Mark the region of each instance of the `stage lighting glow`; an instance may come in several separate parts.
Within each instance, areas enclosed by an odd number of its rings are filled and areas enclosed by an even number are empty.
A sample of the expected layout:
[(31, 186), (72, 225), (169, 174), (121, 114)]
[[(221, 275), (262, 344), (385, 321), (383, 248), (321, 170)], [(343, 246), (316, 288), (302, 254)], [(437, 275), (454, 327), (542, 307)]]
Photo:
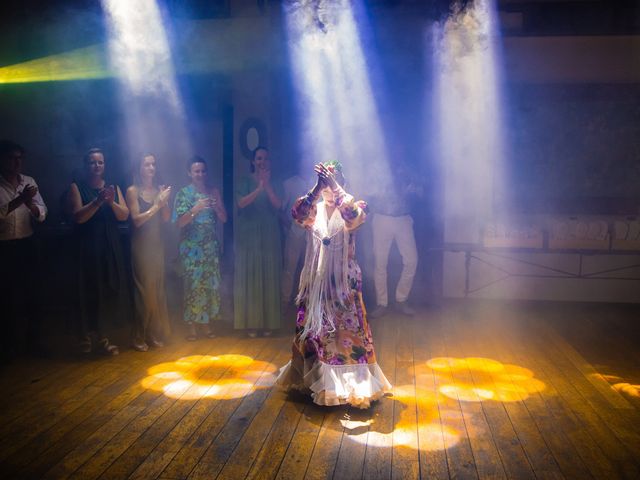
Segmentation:
[(347, 177), (352, 171), (351, 186), (355, 192), (379, 193), (391, 191), (385, 139), (380, 123), (354, 13), (361, 2), (345, 0), (319, 0), (307, 2), (284, 2), (290, 54), (299, 106), (298, 114), (304, 127), (301, 137), (301, 151), (305, 163), (304, 168), (310, 171), (312, 164), (338, 158), (345, 166)]
[(107, 15), (109, 30), (109, 40), (110, 62), (130, 92), (135, 95), (151, 94), (157, 97), (165, 96), (169, 102), (179, 105), (171, 54), (160, 11), (155, 0), (102, 0)]
[(46, 82), (80, 80), (99, 79), (114, 76), (108, 67), (104, 50), (101, 45), (92, 45), (87, 47), (11, 65), (0, 68), (0, 84)]
[(633, 384), (621, 377), (617, 375), (607, 374), (593, 373), (589, 375), (591, 378), (601, 380), (607, 381), (611, 386), (611, 388), (617, 392), (627, 396), (636, 398), (640, 398), (640, 384)]
[(613, 389), (619, 392), (635, 398), (640, 398), (640, 385), (634, 385), (627, 382), (622, 382), (612, 385)]
[(503, 402), (513, 402), (525, 399), (534, 393), (543, 391), (546, 387), (544, 383), (535, 377), (531, 370), (517, 365), (505, 364), (493, 359), (478, 357), (457, 358), (453, 357), (439, 357), (428, 360), (425, 364), (416, 366), (415, 371), (417, 378), (432, 378), (436, 375), (440, 393), (450, 398), (470, 402), (494, 401)]
[[(514, 402), (526, 399), (530, 394), (543, 391), (546, 384), (535, 378), (531, 370), (515, 365), (505, 364), (493, 359), (478, 357), (459, 358), (455, 357), (437, 357), (415, 366), (416, 384), (395, 386), (390, 401), (399, 402), (395, 410), (400, 412), (397, 421), (389, 431), (380, 428), (376, 419), (378, 414), (366, 419), (361, 412), (357, 418), (348, 418), (341, 421), (347, 439), (372, 447), (383, 448), (397, 446), (426, 451), (442, 450), (456, 446), (461, 436), (459, 429), (462, 421), (471, 421), (470, 412), (465, 412), (465, 419), (461, 419), (460, 402)], [(463, 375), (467, 381), (459, 381)], [(430, 389), (423, 385), (434, 385)]]
[(435, 154), (440, 160), (444, 182), (444, 230), (445, 242), (456, 242), (469, 243), (478, 241), (481, 228), (492, 215), (495, 196), (504, 196), (503, 173), (503, 159), (504, 153), (501, 103), (501, 83), (496, 59), (499, 51), (497, 40), (494, 0), (478, 0), (469, 3), (467, 8), (455, 12), (432, 30), (435, 65), (435, 112), (438, 128), (438, 140)]
[(184, 106), (177, 86), (169, 41), (161, 13), (156, 0), (101, 0), (107, 18), (109, 61), (120, 83), (120, 95), (124, 114), (123, 135), (128, 142), (128, 152), (151, 151), (164, 158), (184, 158), (192, 153), (191, 144), (186, 128)]
[(600, 380), (604, 380), (610, 383), (615, 383), (620, 381), (623, 380), (622, 377), (616, 375), (604, 374), (597, 373), (593, 373), (589, 375), (591, 376), (589, 377)]
[[(399, 403), (397, 407), (400, 412), (397, 422), (390, 431), (384, 431), (378, 428), (375, 418), (363, 419), (345, 419), (341, 421), (346, 433), (346, 438), (357, 443), (365, 444), (369, 447), (383, 448), (392, 447), (404, 447), (416, 450), (430, 451), (441, 450), (455, 446), (459, 442), (460, 434), (447, 418), (454, 418), (454, 415), (447, 415), (447, 409), (439, 410), (438, 399), (441, 407), (447, 403), (452, 403), (451, 399), (443, 397), (439, 399), (433, 391), (411, 385), (401, 385), (394, 387), (393, 398), (386, 401), (395, 401)], [(416, 425), (416, 412), (419, 412), (419, 419)]]
[(148, 375), (140, 382), (144, 388), (162, 392), (167, 397), (185, 400), (196, 400), (202, 398), (227, 399), (240, 398), (248, 395), (258, 389), (271, 387), (275, 380), (276, 366), (267, 362), (255, 360), (249, 356), (234, 354), (227, 354), (217, 356), (197, 355), (180, 358), (174, 362), (166, 362), (151, 367), (147, 370)]

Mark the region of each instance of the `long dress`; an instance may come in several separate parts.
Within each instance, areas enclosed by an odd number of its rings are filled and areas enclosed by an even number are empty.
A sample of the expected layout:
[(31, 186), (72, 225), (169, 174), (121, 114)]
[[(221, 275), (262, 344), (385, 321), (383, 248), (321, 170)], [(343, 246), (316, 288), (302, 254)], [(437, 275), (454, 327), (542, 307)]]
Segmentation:
[[(163, 339), (170, 334), (170, 325), (165, 290), (165, 253), (162, 226), (163, 222), (160, 212), (152, 217), (139, 227), (132, 226), (131, 245), (132, 276), (134, 285), (134, 301), (136, 317), (133, 335), (138, 341), (144, 341), (148, 338)], [(146, 201), (139, 193), (138, 198), (141, 213), (148, 211), (154, 204)]]
[[(80, 317), (80, 334), (82, 338), (90, 334), (102, 335), (102, 330), (106, 323), (121, 323), (129, 320), (130, 302), (129, 285), (126, 272), (122, 245), (117, 220), (110, 205), (104, 203), (89, 220), (84, 223), (75, 225), (75, 232), (77, 243), (79, 281)], [(100, 189), (94, 188), (83, 181), (77, 181), (77, 185), (83, 206), (90, 203), (97, 197)], [(117, 190), (115, 201), (119, 201)]]
[[(183, 318), (185, 322), (190, 323), (206, 324), (219, 318), (220, 312), (220, 296), (219, 291), (221, 279), (218, 252), (218, 243), (215, 232), (215, 214), (213, 209), (204, 209), (199, 212), (188, 225), (182, 228), (180, 234), (179, 253), (182, 265), (184, 297), (184, 309)], [(204, 194), (199, 193), (193, 185), (188, 185), (179, 191), (175, 199), (173, 215), (173, 222), (192, 208), (200, 198), (205, 198)]]
[[(281, 325), (280, 283), (282, 265), (281, 240), (280, 228), (278, 220), (278, 210), (272, 206), (266, 193), (262, 191), (253, 203), (242, 209), (238, 209), (235, 225), (235, 266), (234, 289), (234, 328), (239, 329), (278, 329)], [(241, 198), (254, 191), (258, 184), (252, 176), (240, 179), (236, 187), (236, 198)]]
[(329, 219), (324, 202), (310, 207), (304, 197), (298, 200), (292, 210), (293, 218), (308, 229), (307, 249), (297, 299), (298, 309), (291, 361), (281, 369), (276, 383), (286, 389), (295, 389), (310, 393), (315, 403), (321, 405), (334, 405), (349, 404), (361, 408), (368, 408), (371, 401), (378, 399), (391, 390), (391, 386), (377, 363), (371, 331), (367, 319), (362, 294), (362, 274), (355, 257), (355, 229), (364, 222), (366, 206), (365, 202), (356, 202), (340, 188), (335, 193), (337, 197), (336, 207)]

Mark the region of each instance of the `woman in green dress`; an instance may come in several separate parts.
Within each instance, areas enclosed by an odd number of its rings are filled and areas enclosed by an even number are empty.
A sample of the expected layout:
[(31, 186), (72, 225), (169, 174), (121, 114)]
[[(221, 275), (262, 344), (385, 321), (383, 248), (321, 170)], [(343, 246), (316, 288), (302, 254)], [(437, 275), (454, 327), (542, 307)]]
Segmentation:
[(247, 330), (249, 337), (255, 337), (261, 331), (266, 337), (281, 326), (280, 281), (282, 263), (280, 229), (278, 218), (278, 212), (282, 205), (281, 196), (272, 182), (268, 150), (263, 147), (258, 147), (254, 150), (251, 165), (251, 175), (241, 178), (236, 187), (237, 216), (235, 232), (234, 320), (234, 328)]
[(192, 183), (180, 190), (175, 198), (173, 221), (180, 229), (180, 240), (179, 251), (182, 264), (184, 296), (184, 320), (188, 326), (187, 340), (192, 341), (196, 340), (199, 326), (204, 335), (210, 338), (215, 337), (210, 323), (219, 318), (220, 310), (220, 272), (218, 254), (218, 243), (215, 232), (216, 221), (226, 222), (227, 215), (218, 189), (208, 187), (207, 182), (207, 165), (203, 158), (196, 156), (188, 161), (188, 173)]

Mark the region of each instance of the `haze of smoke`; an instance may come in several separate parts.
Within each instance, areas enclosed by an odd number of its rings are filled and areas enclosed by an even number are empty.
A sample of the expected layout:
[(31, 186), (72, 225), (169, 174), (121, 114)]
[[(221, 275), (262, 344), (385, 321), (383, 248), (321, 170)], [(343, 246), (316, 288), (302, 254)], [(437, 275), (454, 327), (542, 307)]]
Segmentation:
[(288, 38), (298, 100), (298, 114), (303, 124), (301, 139), (304, 170), (310, 168), (315, 163), (337, 158), (345, 167), (347, 177), (351, 177), (353, 189), (360, 192), (379, 193), (390, 191), (385, 138), (380, 123), (366, 63), (350, 1), (311, 1), (307, 0), (285, 4), (289, 37)]

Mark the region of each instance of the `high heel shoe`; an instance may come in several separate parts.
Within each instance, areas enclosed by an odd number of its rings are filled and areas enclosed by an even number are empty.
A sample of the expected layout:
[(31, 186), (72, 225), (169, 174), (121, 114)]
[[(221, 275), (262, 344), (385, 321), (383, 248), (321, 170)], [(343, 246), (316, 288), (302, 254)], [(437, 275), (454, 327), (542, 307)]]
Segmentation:
[(159, 340), (154, 337), (150, 337), (148, 341), (147, 342), (148, 345), (154, 348), (160, 348), (164, 347), (165, 343)]
[(108, 337), (104, 337), (98, 341), (96, 346), (96, 350), (105, 355), (110, 356), (114, 356), (119, 355), (119, 350), (118, 346), (109, 343)]
[(210, 339), (216, 338), (216, 335), (213, 330), (210, 324), (205, 324), (203, 330), (203, 336)]
[(149, 345), (146, 343), (142, 341), (135, 341), (132, 343), (132, 347), (136, 350), (140, 352), (147, 352), (149, 349)]

